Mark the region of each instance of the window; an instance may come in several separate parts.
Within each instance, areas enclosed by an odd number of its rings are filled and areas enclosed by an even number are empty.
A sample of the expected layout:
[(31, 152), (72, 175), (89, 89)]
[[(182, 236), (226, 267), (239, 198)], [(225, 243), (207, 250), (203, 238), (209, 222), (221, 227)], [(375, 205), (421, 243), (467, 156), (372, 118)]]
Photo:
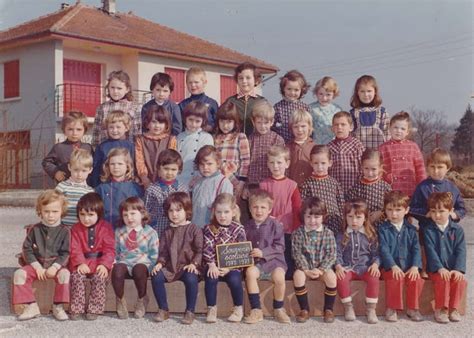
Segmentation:
[(19, 60), (13, 60), (15, 61), (4, 62), (4, 99), (18, 97), (20, 96), (19, 75)]
[(221, 104), (224, 103), (227, 98), (236, 94), (237, 92), (237, 85), (233, 77), (229, 76), (221, 75), (220, 78), (220, 98)]
[(178, 103), (182, 101), (185, 97), (185, 71), (181, 69), (178, 69), (165, 67), (164, 72), (169, 75), (170, 75), (173, 80), (174, 84), (174, 89), (172, 93), (171, 92), (170, 100), (175, 102)]

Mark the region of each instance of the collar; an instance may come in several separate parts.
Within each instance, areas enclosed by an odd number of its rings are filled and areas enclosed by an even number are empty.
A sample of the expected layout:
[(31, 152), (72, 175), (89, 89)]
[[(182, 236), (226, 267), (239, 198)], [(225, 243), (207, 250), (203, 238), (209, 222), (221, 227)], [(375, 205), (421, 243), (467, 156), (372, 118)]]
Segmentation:
[(250, 93), (246, 94), (242, 93), (239, 88), (238, 90), (237, 97), (238, 99), (243, 98), (245, 98), (247, 101), (249, 97), (257, 98), (259, 96), (256, 93), (256, 87), (254, 87), (251, 91)]
[(352, 136), (349, 135), (348, 137), (344, 138), (337, 138), (337, 136), (334, 140), (337, 142), (343, 143), (344, 142), (348, 142), (352, 140)]
[(171, 186), (173, 185), (178, 181), (175, 179), (171, 181), (167, 181), (160, 178), (159, 180), (159, 184), (162, 186)]
[(67, 182), (69, 184), (73, 186), (80, 187), (87, 187), (88, 185), (87, 186), (87, 181), (85, 180), (84, 182), (80, 182), (80, 183), (72, 181), (72, 179), (70, 178), (66, 180), (65, 183)]
[(165, 132), (159, 135), (155, 136), (156, 135), (150, 135), (148, 132), (143, 134), (144, 137), (153, 140), (160, 140), (165, 138), (169, 136), (171, 135), (167, 132)]
[(437, 228), (443, 232), (444, 232), (449, 225), (450, 224), (449, 219), (447, 223), (443, 225), (444, 224), (439, 224), (435, 223)]
[(346, 231), (347, 233), (351, 233), (356, 232), (354, 233), (360, 233), (365, 234), (365, 228), (362, 226), (360, 230), (356, 231), (353, 230), (352, 228), (348, 227), (347, 227)]
[(380, 181), (381, 177), (379, 175), (379, 177), (373, 180), (369, 180), (364, 178), (362, 178), (360, 182), (363, 184), (369, 185), (371, 184), (378, 183), (376, 182)]
[(307, 233), (314, 232), (312, 231), (319, 232), (323, 232), (324, 228), (324, 225), (322, 225), (316, 229), (314, 229), (308, 228), (305, 224), (304, 229), (304, 231)]
[(79, 146), (83, 143), (81, 141), (73, 142), (67, 139), (66, 140), (62, 142), (65, 144), (81, 147)]
[(446, 180), (446, 178), (445, 178), (441, 180), (437, 180), (433, 178), (430, 175), (429, 179), (429, 183), (436, 185), (440, 185), (444, 183)]
[(45, 227), (50, 228), (58, 227), (61, 223), (61, 219), (60, 219), (55, 223), (51, 225), (45, 224), (47, 223), (43, 221), (43, 220), (42, 218), (41, 222)]
[(300, 101), (300, 99), (294, 100), (290, 100), (285, 97), (283, 97), (283, 101), (289, 104), (291, 104), (296, 103)]
[(270, 176), (270, 179), (276, 181), (282, 181), (286, 179), (288, 178), (285, 176), (284, 176), (281, 178), (275, 178), (272, 176)]
[(391, 222), (389, 223), (399, 232), (400, 232), (402, 227), (404, 223), (404, 221), (402, 221), (402, 222), (398, 224)]
[(186, 223), (180, 225), (172, 223), (172, 222), (169, 223), (170, 227), (175, 228), (176, 228), (188, 225), (192, 222), (188, 221), (184, 222)]
[(312, 172), (312, 177), (317, 180), (322, 180), (328, 178), (329, 176), (328, 174), (322, 175), (317, 175), (313, 173)]
[(169, 99), (164, 101), (162, 101), (164, 102), (160, 104), (155, 98), (154, 101), (157, 105), (162, 106), (166, 105), (169, 101)]
[(124, 180), (119, 181), (114, 178), (115, 177), (110, 176), (110, 182), (115, 183), (121, 183), (129, 181), (125, 178)]
[(187, 130), (183, 131), (188, 135), (191, 135), (200, 133), (202, 130), (202, 128), (199, 128), (197, 131), (193, 132)]
[(143, 226), (141, 225), (138, 226), (134, 228), (131, 228), (126, 226), (126, 229), (128, 235), (132, 230), (135, 230), (137, 233), (143, 230)]
[(309, 136), (303, 141), (299, 141), (293, 140), (294, 143), (301, 146), (308, 142), (309, 142), (310, 138)]
[(193, 100), (199, 99), (205, 96), (205, 93), (204, 92), (199, 94), (194, 94), (194, 95), (192, 94), (189, 98)]

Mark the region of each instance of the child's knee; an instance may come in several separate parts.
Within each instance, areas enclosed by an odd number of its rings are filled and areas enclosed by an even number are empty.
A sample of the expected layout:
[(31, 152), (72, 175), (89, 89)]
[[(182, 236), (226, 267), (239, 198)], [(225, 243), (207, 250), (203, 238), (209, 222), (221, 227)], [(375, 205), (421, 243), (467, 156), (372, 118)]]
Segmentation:
[(26, 283), (27, 275), (26, 271), (22, 269), (18, 269), (14, 272), (13, 281), (14, 285), (23, 285)]
[(59, 284), (65, 284), (69, 283), (70, 279), (70, 271), (66, 269), (61, 269), (57, 274), (57, 279)]
[(254, 266), (250, 266), (252, 267), (247, 268), (246, 273), (246, 281), (251, 280), (256, 280), (259, 278), (260, 274), (259, 269)]
[(303, 270), (296, 269), (293, 275), (293, 279), (294, 283), (299, 284), (304, 284), (306, 280), (306, 276)]
[(274, 283), (280, 285), (285, 284), (285, 271), (281, 268), (276, 268), (272, 273), (272, 279)]
[(336, 275), (332, 269), (329, 269), (325, 271), (323, 276), (323, 280), (325, 283), (326, 284), (334, 284), (334, 286), (337, 282), (337, 278)]

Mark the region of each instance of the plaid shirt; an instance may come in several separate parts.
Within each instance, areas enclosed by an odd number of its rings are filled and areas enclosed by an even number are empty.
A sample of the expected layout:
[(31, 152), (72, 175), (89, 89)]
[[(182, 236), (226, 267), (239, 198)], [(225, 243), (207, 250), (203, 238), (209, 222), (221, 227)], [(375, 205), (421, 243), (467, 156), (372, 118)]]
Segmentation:
[(203, 264), (216, 263), (217, 265), (216, 252), (216, 245), (231, 243), (235, 243), (242, 242), (246, 241), (246, 236), (244, 228), (242, 225), (236, 222), (232, 222), (228, 227), (217, 227), (212, 224), (206, 225), (203, 230), (204, 239), (203, 256)]
[(383, 177), (385, 181), (391, 184), (393, 190), (399, 190), (411, 197), (417, 185), (427, 177), (426, 175), (423, 156), (418, 146), (415, 142), (407, 140), (398, 141), (390, 140), (379, 147), (380, 152), (383, 159), (384, 171)]
[(268, 133), (262, 135), (255, 130), (249, 137), (250, 153), (251, 154), (248, 175), (248, 183), (258, 183), (264, 179), (270, 177), (271, 173), (268, 168), (267, 161), (267, 154), (271, 146), (275, 145), (284, 146), (285, 144), (282, 137), (273, 131), (269, 131)]
[(328, 176), (320, 178), (312, 176), (304, 182), (301, 188), (301, 196), (303, 200), (307, 198), (315, 196), (319, 198), (325, 203), (328, 213), (326, 221), (326, 226), (336, 234), (341, 231), (343, 217), (344, 195), (341, 185), (332, 177)]
[(329, 170), (329, 175), (335, 178), (341, 185), (344, 191), (345, 192), (357, 182), (360, 176), (361, 157), (364, 150), (364, 147), (360, 141), (356, 138), (350, 136), (345, 139), (335, 139), (328, 144), (331, 154), (333, 163)]
[(276, 132), (284, 139), (285, 143), (288, 143), (294, 139), (292, 132), (289, 126), (289, 121), (292, 114), (295, 110), (300, 109), (310, 112), (310, 109), (308, 105), (300, 100), (296, 101), (291, 101), (283, 99), (274, 105), (275, 115), (275, 122), (272, 128), (272, 130)]
[(168, 227), (170, 222), (167, 215), (165, 214), (163, 206), (164, 202), (168, 197), (172, 193), (180, 191), (181, 192), (188, 192), (187, 186), (176, 180), (170, 184), (160, 180), (148, 187), (145, 192), (145, 206), (151, 218), (150, 225), (158, 234), (160, 238), (164, 230)]
[(389, 116), (385, 111), (385, 107), (373, 107), (353, 108), (350, 112), (352, 116), (354, 124), (354, 130), (353, 135), (361, 141), (365, 148), (377, 149), (382, 143), (390, 139), (389, 130)]
[(238, 183), (240, 178), (247, 178), (250, 161), (250, 148), (248, 139), (244, 133), (230, 133), (228, 134), (219, 134), (214, 137), (215, 148), (220, 152), (222, 164), (229, 162), (234, 162), (237, 166), (237, 170), (229, 179), (235, 187)]
[(129, 114), (132, 122), (131, 128), (128, 134), (130, 142), (133, 142), (135, 135), (141, 134), (142, 127), (141, 110), (141, 105), (134, 102), (123, 99), (119, 101), (114, 101), (110, 100), (103, 103), (97, 107), (96, 112), (92, 133), (92, 146), (96, 146), (108, 138), (107, 131), (104, 122), (108, 114), (113, 111), (118, 110), (124, 111), (124, 112)]
[(336, 240), (332, 231), (323, 226), (321, 230), (307, 230), (303, 224), (302, 226), (293, 233), (291, 238), (292, 244), (292, 256), (295, 262), (296, 268), (302, 270), (311, 270), (317, 268), (325, 271), (331, 269), (336, 262), (337, 252)]

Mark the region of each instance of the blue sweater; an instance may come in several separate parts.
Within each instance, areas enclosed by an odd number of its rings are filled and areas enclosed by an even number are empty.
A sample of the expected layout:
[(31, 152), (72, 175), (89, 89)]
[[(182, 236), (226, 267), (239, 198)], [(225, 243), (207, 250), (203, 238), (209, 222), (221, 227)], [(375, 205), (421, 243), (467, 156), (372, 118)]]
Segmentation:
[(405, 272), (413, 266), (422, 267), (420, 244), (418, 238), (416, 228), (405, 220), (401, 228), (400, 232), (388, 221), (383, 222), (379, 227), (379, 239), (381, 263), (382, 268), (388, 271), (395, 265), (401, 268)]
[[(172, 127), (171, 134), (177, 136), (182, 130), (182, 122), (181, 109), (176, 103), (169, 100), (167, 100), (161, 105), (171, 114), (170, 118), (172, 123)], [(142, 121), (144, 120), (144, 116), (146, 112), (150, 107), (154, 105), (159, 105), (154, 98), (143, 105), (141, 113)], [(142, 126), (142, 131), (143, 133), (147, 131), (146, 126)]]
[(424, 233), (425, 249), (427, 260), (427, 272), (437, 272), (440, 268), (445, 268), (450, 271), (455, 270), (465, 273), (466, 269), (466, 243), (463, 229), (460, 225), (450, 220), (448, 225), (443, 233), (434, 222), (428, 223)]
[(218, 108), (218, 102), (213, 99), (209, 97), (204, 93), (200, 93), (202, 94), (192, 95), (179, 103), (179, 106), (182, 112), (186, 106), (187, 105), (193, 101), (198, 101), (203, 103), (207, 105), (208, 107), (208, 118), (207, 125), (212, 129), (214, 129), (216, 121), (216, 115)]

